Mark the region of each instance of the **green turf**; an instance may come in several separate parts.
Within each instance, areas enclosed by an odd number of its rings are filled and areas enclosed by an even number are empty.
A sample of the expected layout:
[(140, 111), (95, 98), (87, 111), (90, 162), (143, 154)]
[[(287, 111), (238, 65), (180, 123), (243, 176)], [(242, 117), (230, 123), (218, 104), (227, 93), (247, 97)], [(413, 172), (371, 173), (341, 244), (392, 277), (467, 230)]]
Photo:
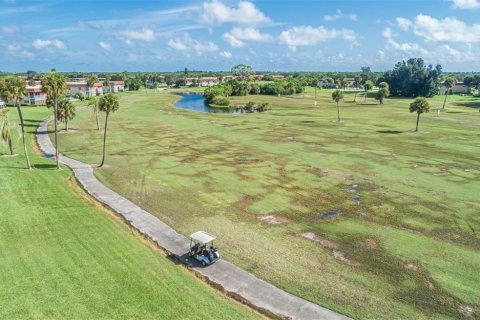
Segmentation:
[[(0, 158), (0, 319), (231, 319), (257, 318), (253, 312), (223, 296), (203, 283), (187, 270), (171, 261), (165, 254), (147, 242), (99, 205), (88, 199), (80, 188), (73, 183), (71, 172), (66, 167), (61, 171), (55, 170), (53, 162), (31, 153), (32, 162), (37, 169), (29, 171), (24, 169), (24, 156)], [(51, 113), (42, 107), (31, 108), (24, 107), (24, 115), (29, 133), (29, 145), (34, 146), (32, 133), (40, 120)], [(17, 152), (21, 150), (15, 129), (14, 133)], [(7, 151), (5, 146), (0, 146), (0, 155)], [(9, 115), (16, 122), (14, 109)]]
[[(109, 186), (153, 213), (184, 234), (203, 229), (218, 235), (218, 244), (225, 258), (278, 286), (314, 302), (358, 318), (455, 318), (478, 315), (480, 304), (480, 238), (478, 234), (480, 223), (480, 176), (478, 130), (480, 123), (480, 98), (451, 96), (446, 110), (438, 115), (436, 111), (443, 104), (443, 96), (430, 99), (433, 111), (420, 117), (420, 132), (414, 133), (416, 115), (408, 113), (409, 99), (388, 99), (381, 106), (370, 96), (365, 104), (360, 93), (353, 104), (354, 94), (348, 92), (340, 107), (342, 122), (336, 123), (336, 110), (329, 90), (318, 90), (318, 107), (313, 107), (313, 89), (309, 88), (306, 93), (291, 97), (254, 96), (233, 98), (232, 104), (243, 104), (250, 100), (273, 103), (273, 110), (265, 113), (228, 115), (199, 113), (172, 108), (172, 103), (179, 96), (155, 92), (126, 93), (122, 96), (120, 111), (112, 116), (107, 152), (107, 167), (95, 171), (96, 175)], [(92, 111), (81, 111), (71, 125), (78, 131), (61, 135), (62, 150), (72, 157), (91, 163), (98, 163), (101, 155), (101, 133), (94, 130)], [(342, 216), (328, 220), (321, 218), (328, 210), (340, 210)], [(306, 232), (313, 234), (317, 242), (299, 235)], [(362, 197), (359, 205), (352, 200), (352, 194)], [(347, 190), (354, 184), (359, 185), (352, 193)]]

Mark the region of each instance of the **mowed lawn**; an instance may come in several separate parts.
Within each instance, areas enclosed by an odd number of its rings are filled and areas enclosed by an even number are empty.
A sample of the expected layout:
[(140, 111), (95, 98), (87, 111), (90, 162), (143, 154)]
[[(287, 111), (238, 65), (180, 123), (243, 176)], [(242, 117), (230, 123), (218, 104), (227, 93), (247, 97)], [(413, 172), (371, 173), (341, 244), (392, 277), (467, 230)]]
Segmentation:
[[(30, 108), (24, 107), (31, 158), (36, 169), (29, 171), (24, 169), (24, 157), (20, 155), (13, 158), (0, 156), (0, 315), (0, 319), (225, 319), (257, 318), (258, 316), (243, 306), (225, 297), (202, 282), (187, 270), (171, 261), (165, 254), (131, 230), (105, 209), (92, 201), (75, 183), (69, 170), (56, 171), (53, 160), (42, 159), (36, 151), (32, 133), (40, 121), (52, 113), (42, 107)], [(21, 150), (16, 128), (14, 132), (17, 152)], [(16, 112), (13, 108), (9, 114), (12, 120), (17, 123)], [(0, 155), (7, 151), (6, 146), (0, 144)]]
[[(336, 123), (336, 109), (329, 90), (318, 90), (318, 107), (313, 107), (313, 89), (309, 88), (305, 94), (292, 97), (253, 96), (233, 98), (233, 104), (244, 104), (249, 100), (272, 103), (274, 110), (260, 114), (206, 114), (176, 109), (172, 105), (178, 96), (165, 92), (144, 91), (122, 94), (119, 112), (110, 117), (106, 167), (96, 170), (96, 175), (109, 186), (154, 214), (185, 235), (202, 228), (218, 236), (217, 243), (224, 258), (290, 292), (319, 304), (360, 319), (417, 319), (478, 317), (480, 305), (480, 185), (479, 98), (451, 96), (444, 112), (437, 114), (436, 110), (421, 116), (419, 133), (414, 132), (416, 115), (408, 113), (409, 99), (388, 99), (382, 107), (370, 96), (365, 104), (361, 95), (353, 104), (354, 94), (348, 92), (340, 107), (342, 122)], [(71, 124), (75, 131), (61, 135), (61, 150), (70, 156), (91, 163), (99, 163), (101, 154), (102, 132), (96, 132), (92, 110), (83, 110)], [(443, 97), (430, 98), (433, 110), (442, 107)]]

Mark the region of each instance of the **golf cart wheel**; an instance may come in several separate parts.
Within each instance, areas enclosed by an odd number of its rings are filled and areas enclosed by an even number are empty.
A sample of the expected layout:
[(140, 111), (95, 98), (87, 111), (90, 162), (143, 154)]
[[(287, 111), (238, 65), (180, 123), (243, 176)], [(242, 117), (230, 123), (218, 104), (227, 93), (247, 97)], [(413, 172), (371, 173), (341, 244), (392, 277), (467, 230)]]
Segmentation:
[(201, 263), (204, 268), (206, 266), (206, 262), (204, 261), (201, 262)]

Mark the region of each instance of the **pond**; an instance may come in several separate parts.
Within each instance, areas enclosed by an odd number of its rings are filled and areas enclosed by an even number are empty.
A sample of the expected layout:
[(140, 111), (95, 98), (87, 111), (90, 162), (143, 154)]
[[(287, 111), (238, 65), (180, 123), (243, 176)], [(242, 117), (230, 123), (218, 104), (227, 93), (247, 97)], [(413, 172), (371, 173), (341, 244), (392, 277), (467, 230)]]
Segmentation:
[(182, 109), (191, 110), (199, 112), (212, 113), (247, 113), (247, 111), (243, 109), (213, 108), (209, 106), (205, 103), (205, 99), (203, 95), (204, 94), (184, 93), (180, 94), (181, 98), (175, 102), (175, 107)]

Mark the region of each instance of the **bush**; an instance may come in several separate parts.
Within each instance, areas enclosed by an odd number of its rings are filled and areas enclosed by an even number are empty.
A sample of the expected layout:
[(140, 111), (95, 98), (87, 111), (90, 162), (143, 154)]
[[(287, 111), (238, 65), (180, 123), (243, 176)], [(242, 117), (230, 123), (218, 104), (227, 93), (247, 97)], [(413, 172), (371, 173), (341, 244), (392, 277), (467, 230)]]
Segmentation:
[(212, 100), (211, 104), (222, 106), (229, 106), (230, 102), (230, 101), (227, 97), (219, 96), (215, 96)]
[(74, 98), (79, 99), (81, 101), (85, 100), (86, 96), (85, 93), (84, 93), (80, 91), (81, 92), (77, 92), (74, 96)]

